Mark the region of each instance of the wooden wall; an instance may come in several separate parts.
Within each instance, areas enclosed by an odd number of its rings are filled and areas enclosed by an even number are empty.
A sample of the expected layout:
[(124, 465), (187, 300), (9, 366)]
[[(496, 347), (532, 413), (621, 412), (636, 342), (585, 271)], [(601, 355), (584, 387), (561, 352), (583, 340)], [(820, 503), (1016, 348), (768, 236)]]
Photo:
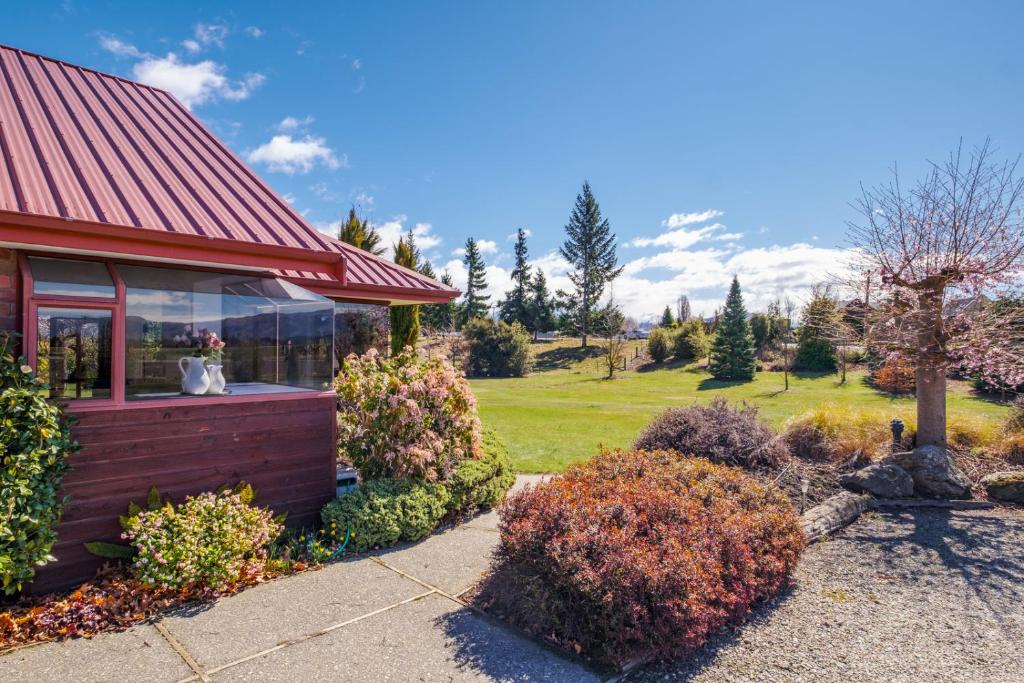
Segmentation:
[(59, 560), (40, 569), (31, 589), (34, 594), (64, 588), (90, 578), (103, 561), (86, 552), (82, 543), (94, 540), (120, 541), (119, 515), (124, 514), (131, 500), (143, 505), (148, 488), (154, 484), (177, 504), (187, 495), (213, 490), (221, 485), (249, 481), (256, 490), (256, 504), (272, 508), (275, 513), (288, 512), (288, 526), (311, 525), (318, 517), (320, 508), (335, 495), (335, 420), (336, 402), (333, 395), (314, 394), (307, 398), (262, 396), (258, 402), (223, 401), (167, 407), (148, 407), (142, 403), (116, 409), (78, 413), (73, 433), (83, 449), (71, 458), (72, 468), (63, 480), (64, 493), (71, 496), (58, 529), (58, 541), (52, 552)]

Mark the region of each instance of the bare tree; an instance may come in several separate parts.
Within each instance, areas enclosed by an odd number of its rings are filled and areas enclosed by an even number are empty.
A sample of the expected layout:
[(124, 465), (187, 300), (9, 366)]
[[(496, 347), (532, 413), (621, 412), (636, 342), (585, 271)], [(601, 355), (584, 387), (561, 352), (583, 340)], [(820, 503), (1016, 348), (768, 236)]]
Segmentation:
[(969, 154), (963, 154), (962, 145), (942, 164), (932, 164), (929, 173), (908, 191), (902, 187), (895, 168), (891, 184), (864, 190), (855, 205), (863, 218), (850, 224), (849, 235), (860, 255), (862, 272), (877, 273), (880, 301), (872, 311), (871, 335), (873, 343), (911, 360), (915, 366), (917, 405), (917, 444), (946, 447), (946, 377), (949, 366), (957, 363), (984, 373), (1024, 365), (1024, 357), (1011, 353), (1009, 343), (1001, 335), (1006, 326), (1005, 321), (970, 314), (971, 307), (959, 307), (957, 313), (950, 313), (946, 305), (955, 297), (976, 299), (985, 293), (1006, 290), (1024, 270), (1024, 226), (1020, 204), (1024, 183), (1015, 173), (1018, 161), (996, 163), (989, 141)]
[(599, 313), (599, 320), (595, 330), (601, 337), (605, 353), (602, 357), (602, 361), (608, 371), (607, 379), (612, 379), (616, 371), (625, 366), (627, 342), (624, 335), (626, 323), (625, 316), (611, 298)]
[(677, 301), (677, 321), (681, 324), (689, 320), (692, 314), (690, 303), (686, 295), (681, 295)]
[(788, 391), (789, 387), (789, 375), (792, 369), (793, 364), (795, 339), (793, 333), (793, 317), (796, 310), (796, 303), (787, 295), (781, 303), (781, 310), (784, 315), (784, 323), (782, 333), (778, 340), (779, 347), (783, 362), (783, 370), (784, 374), (785, 390)]

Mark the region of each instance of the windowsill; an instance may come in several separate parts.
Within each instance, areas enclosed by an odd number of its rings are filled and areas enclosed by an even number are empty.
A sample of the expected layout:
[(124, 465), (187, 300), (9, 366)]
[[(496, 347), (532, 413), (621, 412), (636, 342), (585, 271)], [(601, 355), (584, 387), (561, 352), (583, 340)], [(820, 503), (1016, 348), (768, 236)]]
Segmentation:
[(265, 395), (302, 392), (303, 393), (317, 393), (318, 390), (305, 387), (254, 382), (228, 383), (223, 394), (187, 394), (180, 392), (164, 392), (137, 394), (127, 397), (127, 402), (157, 400), (223, 398), (244, 396)]
[(66, 400), (67, 410), (70, 414), (128, 409), (169, 408), (202, 405), (206, 406), (233, 403), (255, 403), (267, 401), (292, 400), (303, 400), (325, 398), (336, 400), (336, 394), (331, 390), (321, 390), (290, 386), (262, 384), (231, 384), (228, 388), (239, 388), (236, 393), (192, 395), (164, 393), (160, 394), (151, 394), (145, 399), (130, 399), (122, 403), (118, 403), (112, 400)]

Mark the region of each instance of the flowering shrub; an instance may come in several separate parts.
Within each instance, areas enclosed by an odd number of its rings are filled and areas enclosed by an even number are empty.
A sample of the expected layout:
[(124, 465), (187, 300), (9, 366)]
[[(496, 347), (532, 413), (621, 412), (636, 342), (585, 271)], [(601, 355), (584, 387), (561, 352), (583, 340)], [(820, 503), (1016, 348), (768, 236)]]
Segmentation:
[(640, 657), (679, 657), (702, 645), (710, 634), (747, 613), (755, 603), (771, 596), (786, 585), (805, 542), (794, 510), (784, 495), (735, 469), (665, 451), (604, 452), (589, 462), (569, 468), (564, 475), (512, 495), (501, 508), (500, 539), (493, 572), (477, 592), (477, 603), (532, 633), (605, 664), (621, 665)]
[(69, 427), (58, 405), (48, 402), (40, 391), (44, 384), (20, 358), (14, 358), (14, 336), (0, 331), (0, 475), (0, 593), (15, 594), (34, 577), (36, 567), (52, 560), (50, 551), (56, 540), (56, 526), (61, 516), (64, 502), (58, 495), (58, 489), (67, 465), (67, 457), (77, 450), (77, 444), (71, 439)]
[(349, 459), (365, 479), (413, 477), (433, 481), (446, 479), (460, 461), (480, 457), (480, 424), (476, 414), (476, 401), (467, 382), (450, 364), (442, 360), (419, 362), (411, 349), (391, 358), (382, 357), (373, 348), (362, 356), (349, 355), (335, 383), (340, 404), (339, 421), (339, 454)]
[(281, 525), (273, 519), (271, 512), (251, 505), (251, 488), (242, 487), (217, 493), (208, 492), (187, 499), (176, 508), (168, 502), (149, 510), (138, 510), (121, 521), (125, 530), (122, 536), (136, 550), (132, 570), (143, 584), (165, 588), (184, 588), (195, 585), (207, 586), (216, 590), (225, 589), (246, 576), (258, 573), (267, 557), (266, 547), (281, 530)]
[(717, 397), (707, 405), (697, 405), (667, 410), (648, 425), (634, 444), (635, 448), (645, 450), (674, 450), (681, 454), (701, 456), (715, 462), (749, 467), (776, 466), (789, 458), (786, 449), (770, 427), (757, 418), (757, 407), (746, 405), (733, 409), (724, 398)]

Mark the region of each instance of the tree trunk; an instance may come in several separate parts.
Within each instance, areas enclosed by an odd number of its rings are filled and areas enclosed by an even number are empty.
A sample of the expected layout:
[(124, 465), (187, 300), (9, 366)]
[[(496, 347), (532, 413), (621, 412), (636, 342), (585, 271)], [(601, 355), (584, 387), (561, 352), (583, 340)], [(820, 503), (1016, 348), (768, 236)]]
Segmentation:
[(934, 445), (946, 449), (946, 365), (942, 347), (942, 291), (941, 286), (920, 292), (918, 304), (921, 318), (918, 333), (918, 354), (915, 372), (917, 407), (917, 446)]

